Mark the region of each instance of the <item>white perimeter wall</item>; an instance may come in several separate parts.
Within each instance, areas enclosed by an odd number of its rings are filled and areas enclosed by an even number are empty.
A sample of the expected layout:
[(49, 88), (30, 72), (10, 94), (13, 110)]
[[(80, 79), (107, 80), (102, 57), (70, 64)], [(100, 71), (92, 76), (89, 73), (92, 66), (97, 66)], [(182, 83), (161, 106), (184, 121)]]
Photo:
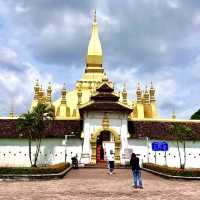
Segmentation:
[[(38, 159), (38, 164), (44, 165), (49, 164), (53, 164), (60, 163), (65, 161), (65, 149), (66, 147), (67, 157), (67, 161), (71, 163), (71, 156), (78, 155), (79, 160), (82, 152), (82, 143), (81, 139), (71, 139), (69, 138), (65, 147), (64, 143), (64, 139), (43, 139), (41, 145), (40, 153)], [(0, 166), (10, 166), (8, 167), (15, 166), (30, 166), (28, 140), (24, 139), (0, 139)], [(34, 157), (35, 147), (32, 147), (32, 157)]]
[[(67, 161), (71, 163), (71, 156), (78, 155), (78, 159), (80, 160), (82, 152), (82, 139), (69, 138), (65, 148), (64, 141), (64, 139), (43, 139), (42, 141), (40, 154), (38, 160), (38, 164), (44, 165), (47, 164), (53, 164), (60, 163), (65, 161), (65, 149), (66, 147), (67, 155)], [(29, 156), (28, 151), (28, 140), (24, 139), (0, 139), (0, 166), (30, 166)], [(151, 148), (151, 143), (158, 140), (150, 140), (147, 142), (146, 140), (130, 139), (128, 141), (128, 148), (132, 149), (134, 153), (138, 154), (141, 162), (148, 162), (155, 163), (155, 152)], [(169, 145), (169, 150), (166, 154), (166, 161), (164, 152), (156, 152), (156, 164), (164, 165), (166, 164), (173, 167), (179, 167), (179, 159), (177, 147), (175, 141), (166, 141)], [(193, 142), (189, 140), (186, 144), (186, 168), (200, 168), (200, 141)], [(183, 162), (183, 148), (180, 148), (181, 152), (182, 160)], [(124, 159), (120, 161), (124, 164)], [(34, 146), (32, 149), (34, 150)]]
[[(150, 141), (142, 140), (130, 139), (128, 140), (129, 148), (131, 148), (132, 149), (134, 153), (138, 154), (141, 162), (147, 162), (149, 159), (149, 162), (158, 164), (163, 165), (167, 164), (168, 166), (175, 167), (179, 167), (180, 165), (179, 157), (177, 148), (176, 141), (166, 141), (169, 145), (169, 151), (166, 152), (166, 161), (165, 158), (165, 153), (160, 151), (156, 153), (156, 161), (155, 158), (155, 153), (156, 152), (152, 151), (151, 144), (152, 142), (159, 141), (160, 140), (148, 140)], [(200, 141), (192, 142), (193, 141), (189, 141), (187, 142), (186, 143), (186, 168), (200, 168)], [(182, 143), (180, 148), (182, 160), (183, 163), (183, 152)]]

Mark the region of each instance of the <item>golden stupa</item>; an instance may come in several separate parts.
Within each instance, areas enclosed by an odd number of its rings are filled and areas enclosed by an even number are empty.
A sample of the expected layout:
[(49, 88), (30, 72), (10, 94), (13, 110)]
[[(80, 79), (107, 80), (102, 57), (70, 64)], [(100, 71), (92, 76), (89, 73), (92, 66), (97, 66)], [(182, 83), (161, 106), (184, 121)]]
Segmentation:
[[(35, 106), (40, 102), (46, 103), (53, 107), (55, 111), (55, 115), (56, 119), (80, 119), (79, 108), (80, 107), (90, 102), (91, 101), (90, 97), (96, 92), (96, 88), (103, 82), (101, 81), (107, 81), (114, 88), (113, 82), (109, 81), (103, 67), (103, 53), (101, 43), (99, 38), (99, 34), (98, 25), (96, 18), (96, 11), (93, 12), (93, 18), (92, 29), (87, 52), (86, 59), (86, 64), (85, 71), (81, 80), (77, 81), (75, 87), (73, 91), (67, 91), (65, 83), (61, 89), (61, 96), (57, 101), (52, 101), (52, 87), (50, 83), (46, 92), (42, 89), (42, 86), (39, 86), (39, 81), (36, 82), (34, 89), (34, 97), (32, 102), (31, 109)], [(157, 110), (155, 94), (155, 90), (151, 82), (150, 88), (146, 87), (144, 91), (141, 88), (140, 84), (138, 83), (136, 91), (136, 95), (137, 99), (134, 101), (128, 99), (128, 95), (125, 84), (123, 90), (119, 94), (120, 99), (120, 103), (132, 109), (133, 111), (129, 116), (130, 119), (139, 119), (150, 118), (154, 119), (157, 118)]]

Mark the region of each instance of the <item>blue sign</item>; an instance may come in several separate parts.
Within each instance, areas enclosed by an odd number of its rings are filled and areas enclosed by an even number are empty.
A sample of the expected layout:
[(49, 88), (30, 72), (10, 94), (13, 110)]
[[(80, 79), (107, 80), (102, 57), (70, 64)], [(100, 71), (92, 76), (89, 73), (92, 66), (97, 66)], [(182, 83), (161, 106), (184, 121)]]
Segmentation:
[(152, 145), (152, 150), (155, 151), (168, 151), (169, 147), (167, 142), (153, 142)]

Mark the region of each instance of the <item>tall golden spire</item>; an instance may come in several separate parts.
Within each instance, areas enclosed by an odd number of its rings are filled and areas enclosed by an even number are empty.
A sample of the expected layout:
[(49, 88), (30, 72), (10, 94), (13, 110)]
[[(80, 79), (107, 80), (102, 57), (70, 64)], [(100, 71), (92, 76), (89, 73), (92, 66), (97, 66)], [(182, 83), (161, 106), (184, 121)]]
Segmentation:
[(39, 86), (39, 81), (37, 78), (36, 83), (34, 87), (34, 92), (35, 90), (34, 96), (34, 100), (38, 100), (40, 87)]
[(47, 96), (46, 103), (47, 103), (51, 104), (52, 100), (51, 98), (52, 90), (51, 82), (50, 81), (47, 89)]
[(122, 102), (123, 104), (127, 104), (127, 93), (126, 86), (125, 82), (123, 86), (122, 97)]
[(150, 101), (149, 97), (149, 93), (147, 85), (145, 88), (144, 97), (144, 102), (145, 104), (149, 104), (150, 102), (148, 101)]
[(153, 84), (151, 81), (150, 92), (150, 102), (155, 102), (156, 101), (155, 96), (155, 87), (154, 89)]
[(98, 29), (98, 25), (96, 19), (96, 10), (94, 10), (93, 13), (93, 17), (92, 30), (90, 39), (88, 47), (88, 50), (86, 58), (86, 72), (103, 72), (102, 64), (103, 62), (103, 56), (101, 44), (99, 37)]
[(78, 100), (78, 104), (79, 106), (82, 102), (81, 103), (82, 99), (82, 93), (80, 84), (79, 84), (77, 92)]
[(140, 83), (138, 82), (136, 91), (137, 99), (137, 103), (141, 103), (142, 101), (142, 91), (140, 87)]
[(65, 83), (64, 83), (62, 88), (61, 91), (61, 104), (64, 104), (65, 106), (66, 102), (66, 94), (67, 92)]
[(38, 99), (38, 101), (42, 103), (44, 103), (45, 98), (44, 100), (45, 95), (44, 91), (42, 87), (42, 83), (41, 86), (40, 85), (38, 96), (39, 94)]

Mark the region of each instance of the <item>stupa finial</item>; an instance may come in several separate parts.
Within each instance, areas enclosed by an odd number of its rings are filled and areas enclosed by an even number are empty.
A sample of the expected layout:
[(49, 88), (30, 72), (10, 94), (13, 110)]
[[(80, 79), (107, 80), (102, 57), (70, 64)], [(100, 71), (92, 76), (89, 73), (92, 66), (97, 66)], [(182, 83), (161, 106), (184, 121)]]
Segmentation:
[(96, 9), (94, 9), (93, 12), (93, 22), (96, 22)]

